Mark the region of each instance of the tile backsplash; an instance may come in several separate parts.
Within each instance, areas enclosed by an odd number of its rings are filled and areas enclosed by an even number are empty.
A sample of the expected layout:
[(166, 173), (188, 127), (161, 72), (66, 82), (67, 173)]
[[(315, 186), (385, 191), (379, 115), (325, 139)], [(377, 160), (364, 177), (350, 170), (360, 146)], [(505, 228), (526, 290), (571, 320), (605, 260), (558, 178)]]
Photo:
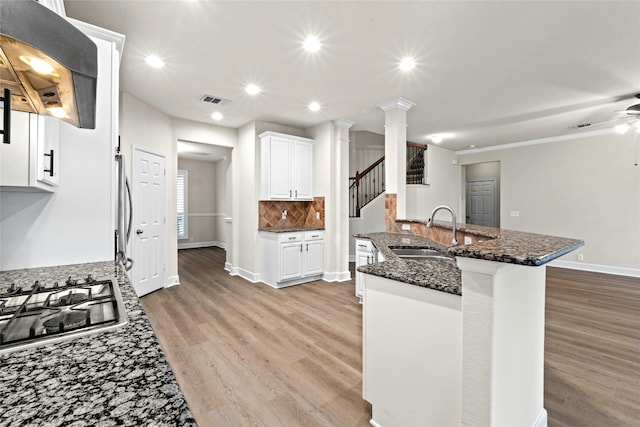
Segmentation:
[[(313, 201), (259, 201), (259, 229), (265, 230), (272, 229), (324, 228), (325, 208), (325, 197), (314, 197)], [(283, 211), (287, 211), (286, 219), (282, 219)], [(318, 213), (320, 218), (316, 218)]]

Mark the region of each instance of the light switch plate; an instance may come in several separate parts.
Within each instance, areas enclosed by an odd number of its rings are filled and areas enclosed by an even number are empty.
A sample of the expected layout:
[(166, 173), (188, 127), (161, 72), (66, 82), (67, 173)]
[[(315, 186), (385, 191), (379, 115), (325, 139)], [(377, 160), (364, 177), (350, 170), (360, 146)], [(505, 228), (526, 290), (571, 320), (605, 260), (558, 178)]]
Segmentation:
[(472, 244), (472, 238), (469, 236), (464, 236), (464, 245), (467, 245)]
[(402, 224), (402, 230), (410, 230), (410, 224)]
[(519, 217), (519, 211), (510, 211), (510, 216), (513, 217)]

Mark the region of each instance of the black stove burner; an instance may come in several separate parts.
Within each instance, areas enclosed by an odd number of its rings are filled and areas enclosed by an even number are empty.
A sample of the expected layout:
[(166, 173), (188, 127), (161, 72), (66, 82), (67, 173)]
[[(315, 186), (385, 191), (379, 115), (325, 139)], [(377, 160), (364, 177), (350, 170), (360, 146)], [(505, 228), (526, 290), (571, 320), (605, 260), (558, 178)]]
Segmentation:
[(0, 288), (0, 354), (17, 349), (32, 346), (36, 343), (46, 343), (116, 327), (126, 323), (126, 315), (119, 290), (115, 279), (94, 279), (90, 274), (82, 282), (70, 277), (62, 284), (56, 283), (45, 285), (36, 280), (31, 286), (20, 286), (14, 283)]
[(65, 313), (61, 313), (43, 322), (47, 334), (58, 332), (61, 332), (79, 328), (88, 324), (87, 312), (83, 310), (79, 311), (73, 310)]
[(56, 301), (51, 302), (50, 306), (55, 307), (66, 306), (71, 305), (75, 305), (89, 300), (89, 296), (87, 293), (77, 292), (69, 292), (69, 293), (61, 297)]

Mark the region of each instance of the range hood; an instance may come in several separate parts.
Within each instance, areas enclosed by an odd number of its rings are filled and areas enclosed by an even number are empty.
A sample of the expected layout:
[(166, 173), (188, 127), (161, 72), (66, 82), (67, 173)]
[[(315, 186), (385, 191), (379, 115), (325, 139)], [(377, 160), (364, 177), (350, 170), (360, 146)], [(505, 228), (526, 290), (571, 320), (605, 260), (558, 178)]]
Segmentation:
[(49, 115), (70, 123), (79, 128), (95, 128), (97, 65), (97, 47), (89, 38), (64, 18), (34, 0), (0, 0), (0, 90), (11, 89), (11, 94), (8, 109)]

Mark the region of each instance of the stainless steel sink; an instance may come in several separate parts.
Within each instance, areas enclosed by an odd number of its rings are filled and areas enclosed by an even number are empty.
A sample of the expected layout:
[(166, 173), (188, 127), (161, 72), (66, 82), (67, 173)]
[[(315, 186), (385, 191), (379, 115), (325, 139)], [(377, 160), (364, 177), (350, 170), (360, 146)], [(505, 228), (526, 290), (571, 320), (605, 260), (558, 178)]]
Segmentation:
[(446, 253), (436, 250), (428, 248), (415, 248), (393, 247), (389, 248), (399, 257), (403, 259), (430, 260), (441, 260), (452, 261), (456, 259), (454, 257)]

